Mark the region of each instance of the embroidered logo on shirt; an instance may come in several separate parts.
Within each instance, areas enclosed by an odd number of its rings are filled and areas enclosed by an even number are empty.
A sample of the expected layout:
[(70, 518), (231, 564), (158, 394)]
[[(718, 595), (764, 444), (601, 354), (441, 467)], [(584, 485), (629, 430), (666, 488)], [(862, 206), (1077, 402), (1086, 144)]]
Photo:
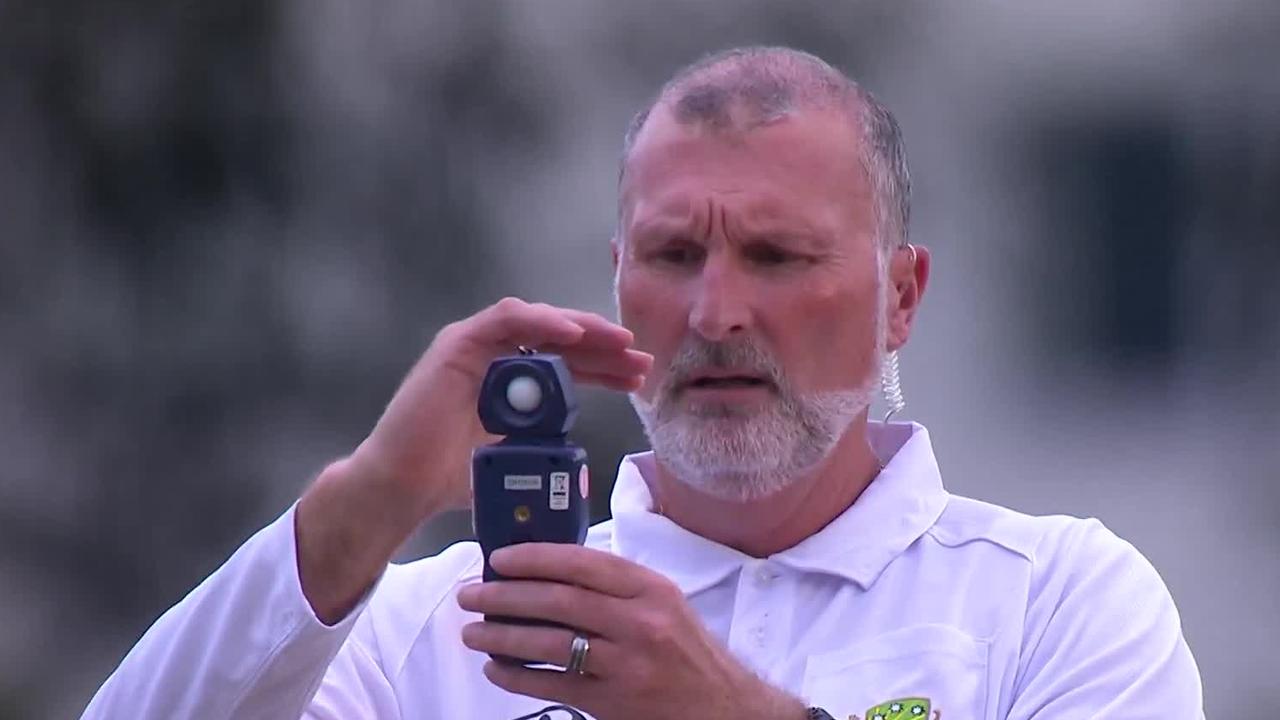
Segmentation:
[[(929, 698), (902, 698), (879, 704), (866, 711), (865, 720), (941, 720), (941, 710), (932, 710)], [(860, 720), (855, 716), (850, 716), (850, 720)]]

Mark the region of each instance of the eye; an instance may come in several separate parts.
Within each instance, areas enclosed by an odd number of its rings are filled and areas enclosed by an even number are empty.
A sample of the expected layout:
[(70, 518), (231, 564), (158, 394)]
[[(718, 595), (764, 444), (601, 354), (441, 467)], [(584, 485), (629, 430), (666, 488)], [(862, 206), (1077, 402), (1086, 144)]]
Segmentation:
[(748, 246), (744, 250), (745, 257), (755, 263), (764, 266), (779, 266), (800, 260), (800, 256), (775, 245), (766, 243), (761, 243)]
[(705, 253), (703, 247), (693, 242), (682, 240), (675, 240), (667, 243), (654, 251), (651, 256), (655, 261), (673, 265), (684, 266), (695, 265), (701, 261)]

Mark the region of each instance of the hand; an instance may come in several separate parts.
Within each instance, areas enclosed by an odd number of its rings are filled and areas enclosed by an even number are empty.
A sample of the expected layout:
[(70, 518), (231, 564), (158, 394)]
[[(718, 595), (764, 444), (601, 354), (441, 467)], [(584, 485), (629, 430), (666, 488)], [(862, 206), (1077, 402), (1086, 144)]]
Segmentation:
[[(804, 704), (761, 680), (741, 664), (708, 633), (675, 584), (653, 571), (608, 553), (568, 544), (527, 543), (496, 550), (489, 559), (497, 572), (510, 579), (465, 586), (458, 591), (458, 603), (463, 609), (479, 613), (548, 620), (579, 629), (591, 640), (583, 675), (519, 667), (489, 660), (483, 671), (491, 682), (508, 691), (577, 707), (600, 720), (699, 718), (703, 720), (804, 720)], [(574, 630), (477, 621), (464, 627), (461, 640), (472, 650), (564, 666), (567, 662)]]
[(444, 510), (467, 506), (470, 495), (469, 460), (474, 447), (492, 440), (481, 427), (476, 406), (483, 378), (492, 359), (516, 352), (520, 344), (563, 356), (576, 381), (628, 392), (639, 388), (654, 358), (630, 347), (634, 339), (630, 331), (595, 314), (507, 298), (470, 317), (444, 327), (407, 376), (372, 431), (352, 455), (329, 466), (303, 496), (295, 514), (299, 573), (304, 594), (321, 621), (334, 622), (346, 615), (381, 572), (394, 551), (425, 519)]
[(476, 408), (482, 381), (490, 362), (498, 356), (514, 354), (520, 345), (563, 356), (576, 381), (627, 392), (638, 389), (654, 358), (630, 347), (634, 338), (628, 330), (596, 314), (507, 298), (473, 316), (443, 328), (398, 390), (370, 435), (352, 457), (354, 465), (393, 484), (408, 498), (436, 510), (466, 508), (470, 501), (470, 460), (473, 448), (497, 439), (483, 431)]

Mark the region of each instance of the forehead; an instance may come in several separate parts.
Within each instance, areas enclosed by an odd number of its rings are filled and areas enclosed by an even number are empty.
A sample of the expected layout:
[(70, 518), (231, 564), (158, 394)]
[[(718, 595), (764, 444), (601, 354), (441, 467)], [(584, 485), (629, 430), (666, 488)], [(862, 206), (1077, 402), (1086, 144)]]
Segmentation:
[(669, 109), (661, 105), (656, 107), (632, 147), (620, 191), (622, 222), (627, 225), (666, 218), (676, 220), (706, 205), (708, 196), (716, 196), (746, 218), (762, 222), (794, 220), (836, 233), (871, 221), (871, 190), (862, 160), (861, 137), (845, 114), (832, 110), (799, 110), (771, 122), (746, 129), (728, 129), (697, 122), (678, 122)]

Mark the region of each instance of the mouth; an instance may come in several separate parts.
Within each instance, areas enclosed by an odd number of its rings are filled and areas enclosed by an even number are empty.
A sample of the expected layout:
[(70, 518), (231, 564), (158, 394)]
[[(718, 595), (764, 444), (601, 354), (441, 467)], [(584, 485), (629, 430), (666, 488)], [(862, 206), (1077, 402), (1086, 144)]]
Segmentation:
[(716, 372), (712, 373), (697, 374), (683, 384), (681, 389), (710, 390), (765, 389), (772, 388), (772, 383), (764, 377), (747, 373)]

